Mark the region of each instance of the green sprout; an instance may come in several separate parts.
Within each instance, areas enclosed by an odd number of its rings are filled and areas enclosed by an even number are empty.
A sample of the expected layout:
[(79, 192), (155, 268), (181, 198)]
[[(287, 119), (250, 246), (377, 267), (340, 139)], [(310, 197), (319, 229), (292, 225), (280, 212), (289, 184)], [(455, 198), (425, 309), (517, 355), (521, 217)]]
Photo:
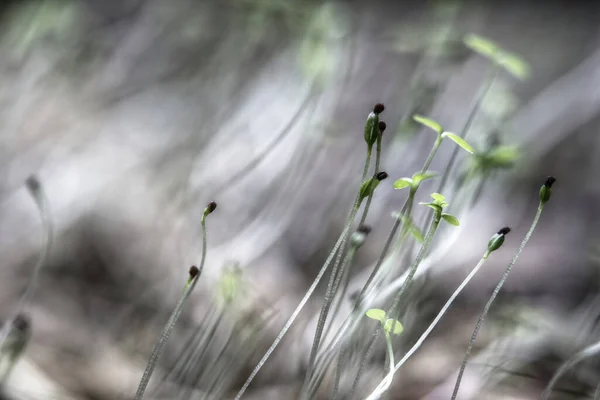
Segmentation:
[(463, 137), (450, 132), (446, 132), (442, 126), (442, 125), (432, 119), (419, 115), (414, 115), (413, 118), (415, 121), (437, 133), (437, 138), (423, 168), (422, 173), (428, 170), (434, 155), (444, 139), (447, 138), (451, 140), (470, 154), (473, 154), (473, 149)]
[(28, 282), (24, 293), (20, 298), (11, 318), (0, 330), (0, 346), (1, 348), (10, 333), (12, 325), (19, 316), (22, 315), (23, 310), (28, 304), (36, 289), (40, 274), (47, 262), (48, 257), (53, 244), (54, 230), (49, 203), (43, 186), (36, 176), (32, 175), (26, 179), (25, 186), (29, 194), (34, 201), (42, 224), (42, 231), (44, 247), (33, 269), (33, 273)]
[[(478, 263), (449, 298), (436, 317), (429, 326), (419, 338), (412, 347), (399, 362), (391, 367), (389, 372), (383, 380), (367, 398), (367, 400), (372, 400), (379, 399), (388, 389), (391, 385), (394, 375), (404, 364), (420, 347), (450, 307), (457, 297), (480, 269), (493, 251), (497, 250), (502, 245), (504, 235), (510, 232), (510, 228), (506, 227), (500, 230), (494, 235), (490, 241), (498, 245), (490, 247), (490, 245)], [(498, 236), (502, 235), (502, 241), (499, 241)], [(376, 313), (375, 316), (380, 316), (380, 313)]]
[(438, 193), (432, 193), (431, 196), (433, 200), (429, 203), (421, 202), (418, 204), (432, 208), (435, 212), (435, 218), (438, 222), (441, 218), (442, 219), (454, 226), (459, 226), (460, 224), (458, 219), (452, 215), (444, 212), (443, 211), (449, 204), (443, 195)]
[(157, 363), (171, 334), (187, 300), (196, 286), (205, 264), (207, 244), (206, 239), (206, 217), (212, 213), (218, 205), (214, 202), (210, 202), (205, 209), (201, 220), (202, 234), (202, 253), (200, 266), (191, 266), (187, 275), (189, 275), (182, 294), (179, 300), (171, 314), (151, 355), (148, 362), (135, 395), (134, 400), (141, 400), (144, 394)]
[(439, 174), (436, 172), (428, 171), (426, 172), (419, 172), (414, 174), (411, 178), (405, 177), (399, 179), (395, 181), (393, 185), (395, 190), (396, 189), (398, 190), (409, 187), (411, 194), (413, 194), (418, 190), (419, 186), (423, 181), (437, 177)]
[(374, 320), (379, 321), (384, 332), (388, 354), (389, 364), (389, 370), (393, 371), (395, 363), (391, 337), (392, 334), (396, 335), (400, 335), (403, 331), (403, 327), (401, 323), (395, 319), (386, 317), (386, 311), (379, 309), (369, 309), (366, 313), (367, 317)]
[[(473, 346), (482, 324), (493, 302), (501, 289), (509, 274), (521, 253), (528, 242), (536, 227), (540, 218), (544, 206), (551, 196), (551, 188), (556, 179), (550, 175), (540, 189), (540, 199), (537, 211), (532, 223), (526, 235), (517, 251), (514, 255), (512, 259), (485, 306), (483, 311), (475, 327), (463, 360), (460, 369), (451, 399), (455, 400), (457, 396), (463, 374), (467, 364)], [(501, 246), (504, 240), (503, 234), (501, 237), (494, 237), (488, 244), (488, 251), (492, 251)], [(550, 385), (546, 391), (548, 394), (552, 391)], [(499, 231), (499, 235), (503, 232)]]
[(529, 65), (517, 55), (509, 52), (503, 49), (491, 40), (475, 34), (469, 34), (465, 36), (464, 41), (465, 45), (473, 51), (483, 56), (491, 61), (496, 65), (500, 66), (516, 78), (523, 80), (528, 79), (531, 73)]
[[(385, 129), (385, 125), (380, 126), (378, 116), (385, 108), (383, 104), (377, 103), (368, 117), (365, 129), (365, 139), (368, 145), (367, 154), (362, 177), (363, 182), (358, 191), (357, 196), (348, 217), (344, 228), (333, 248), (317, 275), (315, 279), (296, 308), (272, 343), (235, 396), (234, 400), (239, 400), (270, 357), (289, 330), (315, 290), (335, 258), (330, 278), (331, 289), (335, 286), (336, 277), (344, 274), (344, 264), (341, 259), (346, 252), (346, 244), (353, 221), (364, 199), (368, 198), (361, 220), (361, 224), (365, 220), (371, 198), (380, 181), (387, 178), (387, 173), (378, 171), (378, 167), (381, 149), (381, 132)], [(306, 385), (312, 376), (313, 366), (318, 350), (327, 312), (322, 312), (320, 316), (314, 339), (305, 383), (302, 389), (303, 394)], [(370, 178), (366, 179), (370, 164), (373, 136), (377, 145), (376, 173)], [(333, 299), (329, 298), (324, 301), (322, 311), (328, 309)]]

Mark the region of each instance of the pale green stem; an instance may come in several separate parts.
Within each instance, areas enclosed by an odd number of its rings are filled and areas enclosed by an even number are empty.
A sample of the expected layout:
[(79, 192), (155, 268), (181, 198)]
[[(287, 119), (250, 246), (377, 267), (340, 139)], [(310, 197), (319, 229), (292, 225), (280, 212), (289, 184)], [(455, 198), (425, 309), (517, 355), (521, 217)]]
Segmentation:
[(536, 227), (543, 209), (543, 205), (540, 204), (530, 228), (517, 251), (509, 264), (500, 280), (494, 290), (490, 298), (486, 304), (482, 313), (476, 325), (464, 356), (453, 392), (451, 399), (455, 400), (457, 396), (463, 374), (469, 359), (470, 354), (479, 331), (488, 312), (492, 304), (507, 278), (509, 274)]
[(202, 252), (201, 261), (198, 269), (198, 273), (194, 277), (189, 279), (184, 288), (183, 293), (175, 307), (155, 347), (144, 372), (137, 390), (134, 400), (141, 400), (143, 396), (159, 358), (171, 334), (187, 300), (194, 289), (200, 277), (203, 270), (206, 257), (207, 244), (206, 237), (206, 221), (205, 223), (206, 214), (201, 218), (202, 236)]
[[(339, 248), (336, 260), (331, 272), (329, 281), (318, 322), (309, 359), (308, 365), (302, 392), (305, 393), (304, 388), (306, 388), (313, 374), (314, 365), (317, 355), (323, 331), (331, 303), (339, 284), (338, 274), (341, 279), (345, 269), (344, 267), (349, 255), (346, 256), (346, 260), (339, 268), (342, 257), (345, 252), (347, 238), (346, 234)], [(369, 167), (372, 153), (371, 146), (367, 151), (367, 155), (364, 166), (361, 182), (365, 181)], [(358, 194), (355, 201), (351, 215), (348, 217), (347, 224), (351, 224), (360, 204), (360, 194)], [(368, 197), (363, 213), (360, 224), (364, 224), (373, 194), (372, 192)], [(381, 148), (380, 139), (377, 140), (378, 145), (376, 152), (376, 164), (379, 163)], [(377, 174), (378, 165), (374, 173)]]
[(415, 353), (429, 335), (434, 328), (445, 314), (453, 302), (460, 293), (482, 266), (491, 252), (487, 251), (486, 252), (468, 276), (463, 281), (447, 301), (433, 321), (413, 346), (397, 364), (391, 369), (389, 373), (375, 390), (369, 396), (366, 400), (372, 400), (379, 399), (392, 383), (395, 372)]
[(196, 284), (203, 269), (200, 266), (198, 275), (187, 283), (185, 287), (182, 295), (170, 317), (162, 333), (158, 342), (155, 347), (144, 372), (135, 396), (133, 400), (141, 400), (143, 396), (151, 377), (159, 358), (182, 311), (184, 304), (195, 287)]
[(9, 335), (12, 323), (16, 317), (22, 313), (27, 304), (30, 300), (36, 288), (40, 273), (47, 261), (53, 242), (54, 232), (49, 203), (43, 188), (36, 178), (31, 177), (27, 181), (27, 188), (37, 207), (42, 224), (42, 238), (45, 244), (42, 252), (33, 270), (33, 274), (29, 280), (27, 286), (16, 307), (11, 318), (6, 322), (0, 331), (0, 347), (2, 346)]
[[(318, 321), (317, 326), (309, 359), (309, 367), (305, 376), (302, 393), (305, 393), (305, 389), (308, 385), (312, 376), (313, 366), (315, 362), (323, 331), (335, 292), (340, 282), (343, 270), (338, 273), (337, 268), (333, 268), (331, 273), (331, 277), (336, 279), (330, 279), (323, 303)], [(354, 256), (356, 250), (356, 246), (351, 246), (345, 257), (345, 259), (341, 265), (343, 269)]]
[(351, 217), (345, 227), (328, 258), (325, 262), (314, 281), (303, 298), (265, 354), (259, 362), (235, 397), (235, 400), (239, 400), (243, 395), (252, 381), (269, 358), (281, 341), (315, 290), (341, 246), (351, 226), (358, 209), (356, 206), (351, 213)]

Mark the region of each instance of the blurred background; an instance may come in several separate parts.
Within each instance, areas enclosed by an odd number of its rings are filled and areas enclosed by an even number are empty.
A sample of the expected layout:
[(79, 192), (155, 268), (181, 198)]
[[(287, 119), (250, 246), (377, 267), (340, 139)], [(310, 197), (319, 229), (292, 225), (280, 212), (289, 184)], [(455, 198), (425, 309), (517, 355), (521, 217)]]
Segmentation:
[[(516, 75), (501, 71), (490, 86), (467, 135), (479, 156), (499, 145), (511, 150), (502, 162), (485, 164), (461, 151), (449, 181), (458, 185), (469, 170), (479, 175), (470, 200), (454, 205), (452, 193), (445, 193), (462, 225), (444, 230), (420, 280), (412, 326), (420, 333), (485, 250), (489, 238), (503, 225), (513, 228), (504, 245), (469, 286), (438, 329), (395, 380), (389, 399), (449, 399), (465, 348), (483, 305), (528, 229), (536, 209), (539, 188), (549, 174), (558, 180), (537, 230), (507, 282), (479, 338), (459, 399), (536, 399), (557, 367), (575, 352), (600, 339), (598, 286), (600, 205), (600, 2), (465, 0), (409, 1), (243, 0), (11, 0), (0, 4), (0, 319), (9, 320), (45, 246), (36, 206), (24, 184), (29, 175), (37, 175), (48, 197), (55, 234), (53, 245), (31, 301), (24, 307), (31, 324), (31, 341), (2, 390), (8, 399), (131, 399), (151, 350), (185, 283), (189, 266), (199, 262), (201, 254), (200, 218), (208, 201), (217, 201), (218, 208), (208, 219), (208, 264), (161, 360), (152, 399), (202, 398), (211, 389), (217, 398), (232, 399), (310, 285), (343, 227), (360, 181), (365, 149), (362, 127), (375, 102), (385, 103), (382, 167), (390, 176), (378, 187), (367, 222), (373, 229), (353, 268), (350, 290), (360, 289), (380, 251), (407, 193), (394, 190), (391, 183), (420, 169), (436, 136), (410, 120), (415, 112), (436, 119), (450, 132), (461, 132), (489, 71), (490, 61), (463, 45), (463, 36), (475, 32), (527, 61), (530, 72)], [(248, 390), (247, 399), (295, 399), (302, 384), (324, 288), (323, 283), (299, 320)], [(553, 399), (592, 398), (600, 377), (600, 362), (586, 361), (558, 383)], [(364, 396), (381, 380), (385, 354), (382, 340), (362, 381)], [(218, 289), (231, 271), (241, 276), (240, 302), (224, 305)], [(180, 352), (198, 339), (209, 349), (182, 369)], [(443, 171), (455, 148), (444, 142), (431, 169)], [(423, 185), (417, 201), (425, 201), (436, 185)]]

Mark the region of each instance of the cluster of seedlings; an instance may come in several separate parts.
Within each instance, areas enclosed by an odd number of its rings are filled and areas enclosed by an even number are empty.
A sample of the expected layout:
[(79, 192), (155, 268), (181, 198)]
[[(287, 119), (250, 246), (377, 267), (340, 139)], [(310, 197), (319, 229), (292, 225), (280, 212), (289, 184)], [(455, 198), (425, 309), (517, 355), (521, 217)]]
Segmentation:
[[(358, 251), (367, 239), (371, 229), (366, 223), (368, 212), (377, 189), (390, 175), (381, 169), (382, 138), (387, 124), (380, 118), (385, 109), (384, 104), (376, 104), (366, 118), (364, 133), (366, 148), (363, 172), (343, 230), (308, 290), (271, 345), (235, 395), (235, 400), (241, 399), (255, 378), (292, 326), (323, 278), (329, 276), (300, 394), (301, 399), (314, 399), (320, 391), (329, 390), (331, 399), (354, 398), (369, 359), (382, 335), (385, 341), (385, 373), (380, 382), (371, 382), (372, 390), (366, 400), (381, 399), (390, 388), (395, 376), (409, 358), (413, 356), (462, 291), (491, 255), (502, 246), (510, 228), (505, 226), (492, 235), (479, 261), (450, 297), (424, 332), (398, 360), (393, 338), (404, 333), (403, 313), (411, 302), (407, 295), (422, 262), (430, 252), (433, 240), (441, 224), (460, 226), (459, 218), (447, 212), (451, 207), (445, 195), (449, 175), (462, 148), (482, 168), (503, 167), (511, 158), (502, 146), (478, 152), (466, 141), (473, 120), (496, 76), (502, 71), (523, 79), (529, 73), (527, 64), (489, 40), (473, 35), (465, 37), (465, 45), (489, 60), (489, 73), (470, 111), (464, 127), (458, 134), (446, 131), (441, 124), (426, 116), (414, 115), (412, 120), (435, 134), (433, 145), (421, 169), (409, 177), (401, 177), (393, 183), (394, 189), (407, 191), (406, 201), (394, 216), (394, 223), (375, 264), (358, 295), (352, 297), (353, 305), (340, 326), (334, 326), (331, 319), (340, 317), (342, 299), (347, 297), (348, 277)], [(43, 222), (46, 245), (27, 288), (13, 315), (0, 332), (0, 355), (6, 366), (1, 377), (5, 381), (25, 348), (30, 334), (30, 323), (24, 311), (30, 299), (50, 248), (53, 235), (49, 208), (42, 186), (36, 177), (28, 179), (26, 185), (37, 205)], [(153, 350), (134, 397), (138, 400), (143, 399), (161, 355), (184, 307), (201, 277), (206, 261), (206, 218), (218, 208), (214, 201), (206, 206), (200, 222), (202, 229), (202, 257), (198, 266), (189, 267), (183, 292)], [(474, 329), (463, 359), (452, 397), (457, 398), (464, 371), (479, 331), (497, 295), (534, 231), (546, 204), (551, 198), (555, 177), (549, 176), (539, 190), (539, 204), (530, 228), (486, 304)], [(422, 182), (438, 179), (439, 185), (428, 201), (416, 203), (430, 210), (421, 223), (414, 221), (414, 207)], [(595, 344), (577, 354), (557, 371), (542, 396), (548, 398), (556, 381), (571, 367), (582, 360), (598, 353), (600, 345)], [(429, 169), (441, 145), (449, 141), (457, 147), (442, 174)], [(359, 328), (370, 332), (370, 339), (365, 351), (358, 355), (353, 345)], [(477, 178), (477, 167), (451, 192), (454, 199), (465, 193), (466, 183)], [(381, 304), (381, 292), (393, 287), (392, 299), (382, 307), (375, 307), (376, 303)], [(406, 270), (398, 271), (399, 263), (389, 261), (407, 258), (412, 255), (412, 261)], [(224, 296), (230, 298), (237, 289), (229, 287)], [(213, 395), (209, 386), (205, 395)], [(595, 397), (600, 399), (600, 388)]]

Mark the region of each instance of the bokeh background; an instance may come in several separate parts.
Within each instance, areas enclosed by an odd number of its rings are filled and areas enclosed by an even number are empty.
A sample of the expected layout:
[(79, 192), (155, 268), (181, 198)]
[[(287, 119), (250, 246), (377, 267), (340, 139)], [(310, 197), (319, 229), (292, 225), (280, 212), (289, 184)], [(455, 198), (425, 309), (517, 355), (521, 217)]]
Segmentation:
[[(597, 327), (600, 200), (600, 2), (457, 0), (418, 1), (238, 0), (12, 0), (0, 5), (0, 317), (8, 319), (24, 290), (43, 247), (43, 234), (34, 202), (23, 184), (34, 173), (43, 185), (51, 207), (56, 239), (32, 300), (26, 307), (32, 326), (32, 341), (3, 390), (8, 399), (131, 399), (153, 345), (179, 295), (189, 266), (200, 261), (200, 217), (209, 200), (219, 205), (208, 221), (208, 259), (202, 278), (161, 361), (158, 399), (201, 398), (210, 385), (218, 387), (218, 398), (232, 398), (311, 283), (344, 224), (360, 180), (365, 148), (362, 130), (366, 116), (377, 101), (386, 104), (382, 166), (391, 176), (378, 187), (368, 222), (374, 228), (358, 257), (349, 287), (359, 289), (373, 265), (406, 194), (393, 190), (392, 181), (420, 169), (435, 136), (410, 121), (415, 112), (439, 120), (448, 131), (461, 131), (490, 63), (464, 46), (463, 36), (472, 32), (491, 39), (529, 63), (532, 73), (524, 80), (501, 72), (485, 97), (468, 139), (481, 152), (493, 142), (515, 147), (519, 152), (511, 167), (486, 171), (476, 191), (477, 200), (458, 207), (461, 226), (444, 232), (415, 294), (419, 304), (411, 325), (424, 328), (481, 255), (491, 235), (505, 224), (514, 228), (504, 246), (474, 280), (440, 327), (395, 382), (389, 399), (447, 399), (477, 315), (525, 233), (536, 209), (538, 188), (550, 174), (558, 180), (539, 227), (508, 280), (476, 348), (476, 356), (461, 388), (461, 399), (535, 399), (559, 364), (578, 350), (600, 338)], [(302, 383), (323, 290), (319, 291), (248, 392), (248, 399), (294, 399)], [(173, 371), (188, 337), (218, 319), (217, 335), (188, 376), (173, 378)], [(559, 384), (554, 398), (592, 398), (600, 376), (599, 364), (586, 362)], [(214, 288), (233, 264), (243, 275), (243, 301), (222, 313)], [(375, 355), (363, 383), (365, 395), (382, 376), (384, 343)], [(431, 169), (442, 171), (454, 148), (444, 143)], [(458, 182), (471, 161), (461, 154), (450, 181)], [(427, 185), (418, 200), (427, 199)]]

